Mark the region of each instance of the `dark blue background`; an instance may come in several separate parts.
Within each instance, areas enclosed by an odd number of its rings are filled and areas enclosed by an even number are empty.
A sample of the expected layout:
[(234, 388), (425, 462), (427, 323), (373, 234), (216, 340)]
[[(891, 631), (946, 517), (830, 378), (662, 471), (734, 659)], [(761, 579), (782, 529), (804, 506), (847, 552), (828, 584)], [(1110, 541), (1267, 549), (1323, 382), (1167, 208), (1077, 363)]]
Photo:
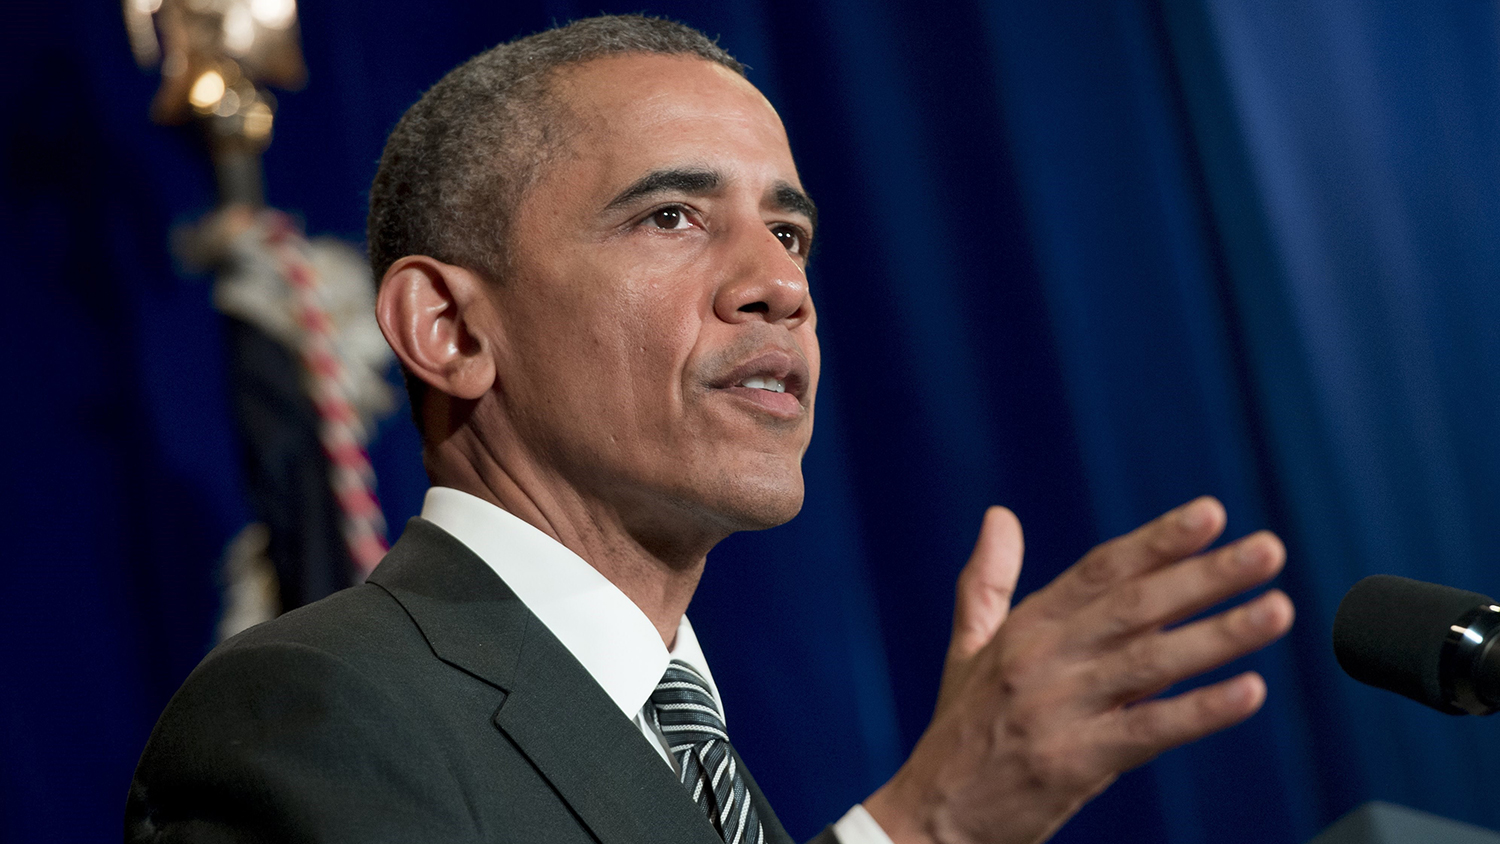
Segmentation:
[[(1251, 722), (1126, 775), (1057, 836), (1060, 842), (1300, 842), (1355, 804), (1377, 797), (1500, 828), (1500, 722), (1448, 718), (1343, 678), (1326, 641), (1340, 594), (1360, 575), (1386, 571), (1500, 593), (1500, 117), (1500, 24), (1495, 3), (1242, 0), (955, 3), (742, 0), (650, 6), (719, 35), (784, 115), (801, 170), (825, 220), (813, 269), (826, 364), (804, 514), (783, 529), (732, 539), (716, 552), (692, 613), (725, 694), (736, 741), (792, 832), (805, 837), (885, 780), (921, 732), (933, 702), (956, 576), (987, 503), (1012, 505), (1028, 528), (1024, 590), (1039, 587), (1090, 546), (1201, 492), (1227, 502), (1232, 535), (1271, 526), (1287, 540), (1291, 560), (1280, 582), (1300, 611), (1288, 640), (1246, 661), (1270, 680), (1270, 702)], [(3, 603), (0, 607), (0, 839), (18, 842), (116, 840), (128, 775), (158, 711), (212, 641), (221, 546), (246, 520), (225, 393), (222, 339), (206, 280), (181, 274), (168, 255), (168, 230), (211, 207), (211, 176), (193, 134), (146, 122), (155, 80), (132, 65), (116, 1), (25, 2), (0, 11), (0, 252), (5, 346)], [(309, 231), (361, 241), (366, 191), (387, 129), (428, 84), (472, 52), (596, 8), (592, 4), (309, 0), (301, 11), (310, 85), (285, 95), (267, 162), (270, 201), (305, 217)], [(417, 511), (424, 484), (410, 423), (394, 414), (373, 449), (393, 525)]]

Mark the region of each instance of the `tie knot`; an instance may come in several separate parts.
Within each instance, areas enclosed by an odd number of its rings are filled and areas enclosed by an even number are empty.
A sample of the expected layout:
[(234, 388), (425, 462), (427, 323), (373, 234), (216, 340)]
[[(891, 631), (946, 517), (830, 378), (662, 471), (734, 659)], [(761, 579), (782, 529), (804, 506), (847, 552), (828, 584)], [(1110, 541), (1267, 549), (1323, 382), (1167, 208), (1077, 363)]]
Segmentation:
[(656, 710), (658, 724), (674, 749), (686, 742), (694, 744), (712, 739), (727, 740), (723, 718), (704, 678), (684, 662), (673, 659), (651, 696), (651, 700)]

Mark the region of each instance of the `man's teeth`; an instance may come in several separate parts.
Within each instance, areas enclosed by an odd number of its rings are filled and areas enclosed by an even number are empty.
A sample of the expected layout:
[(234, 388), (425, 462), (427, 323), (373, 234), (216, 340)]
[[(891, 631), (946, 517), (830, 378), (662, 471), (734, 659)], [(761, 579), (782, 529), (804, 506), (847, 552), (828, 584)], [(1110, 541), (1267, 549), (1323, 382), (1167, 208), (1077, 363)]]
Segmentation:
[(765, 376), (753, 376), (742, 381), (740, 386), (751, 388), (768, 390), (780, 393), (785, 392), (785, 383), (778, 379)]

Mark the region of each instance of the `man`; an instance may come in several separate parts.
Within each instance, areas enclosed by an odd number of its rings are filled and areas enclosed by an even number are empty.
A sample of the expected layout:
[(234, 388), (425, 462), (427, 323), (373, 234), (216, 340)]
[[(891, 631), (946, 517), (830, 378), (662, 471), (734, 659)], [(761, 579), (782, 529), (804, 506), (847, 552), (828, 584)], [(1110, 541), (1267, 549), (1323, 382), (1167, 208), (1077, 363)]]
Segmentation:
[[(250, 631), (210, 654), (167, 708), (141, 760), (128, 807), (127, 834), (138, 840), (475, 841), (787, 841), (786, 834), (728, 742), (711, 675), (684, 614), (711, 547), (734, 531), (776, 526), (798, 512), (819, 369), (814, 310), (804, 270), (817, 223), (775, 112), (729, 57), (696, 32), (667, 22), (628, 17), (586, 20), (483, 53), (439, 82), (394, 130), (372, 192), (371, 254), (381, 282), (377, 316), (409, 379), (433, 487), (422, 512), (367, 583)], [(823, 836), (841, 841), (1035, 842), (1045, 838), (1120, 771), (1254, 713), (1266, 690), (1253, 673), (1164, 700), (1144, 700), (1175, 682), (1271, 642), (1291, 625), (1291, 603), (1275, 590), (1224, 614), (1164, 631), (1163, 627), (1275, 576), (1284, 557), (1276, 538), (1261, 533), (1200, 556), (1226, 520), (1217, 502), (1202, 498), (1100, 548), (1012, 611), (1009, 603), (1021, 562), (1021, 529), (1009, 510), (991, 508), (959, 583), (954, 632), (934, 721), (895, 777)]]

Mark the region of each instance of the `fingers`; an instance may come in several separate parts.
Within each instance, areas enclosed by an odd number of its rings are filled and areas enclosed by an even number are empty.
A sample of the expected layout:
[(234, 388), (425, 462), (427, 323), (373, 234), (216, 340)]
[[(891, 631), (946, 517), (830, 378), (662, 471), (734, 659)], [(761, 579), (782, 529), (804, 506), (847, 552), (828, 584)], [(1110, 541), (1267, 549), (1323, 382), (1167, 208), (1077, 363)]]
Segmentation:
[(1096, 701), (1105, 708), (1142, 699), (1186, 678), (1194, 676), (1264, 647), (1284, 634), (1292, 625), (1294, 610), (1290, 599), (1278, 590), (1272, 590), (1244, 604), (1209, 618), (1164, 633), (1135, 637), (1118, 650), (1098, 657), (1098, 670), (1091, 672), (1089, 685)]
[(1214, 498), (1205, 496), (1174, 509), (1130, 533), (1098, 546), (1036, 596), (1040, 611), (1052, 617), (1066, 616), (1087, 604), (1122, 581), (1167, 565), (1201, 550), (1219, 536), (1227, 522), (1223, 506)]
[(1022, 537), (1014, 515), (998, 507), (988, 512), (973, 553), (959, 580), (953, 639), (933, 721), (896, 777), (864, 804), (895, 840), (930, 840), (934, 829), (958, 830), (971, 839), (1042, 841), (1085, 800), (1122, 771), (1140, 765), (1161, 752), (1240, 722), (1263, 705), (1266, 683), (1254, 672), (1165, 699), (1142, 700), (1170, 685), (1269, 643), (1290, 627), (1293, 611), (1288, 597), (1276, 590), (1221, 614), (1164, 631), (1162, 627), (1274, 576), (1284, 563), (1284, 550), (1272, 534), (1257, 534), (1210, 553), (1200, 553), (1225, 529), (1224, 507), (1210, 497), (1183, 506), (1128, 535), (1104, 544), (1013, 611), (1010, 605), (1021, 563)]
[(1002, 507), (991, 507), (985, 515), (974, 551), (958, 579), (950, 658), (967, 659), (991, 640), (1008, 614), (1021, 566), (1024, 546), (1020, 523), (1011, 511)]
[(1148, 702), (1117, 710), (1112, 718), (1101, 726), (1098, 746), (1113, 769), (1123, 771), (1143, 764), (1166, 750), (1185, 744), (1239, 723), (1258, 711), (1266, 696), (1265, 682), (1256, 672), (1247, 672), (1227, 680), (1166, 699)]
[(1082, 621), (1073, 627), (1077, 640), (1086, 644), (1101, 643), (1108, 646), (1110, 640), (1177, 621), (1269, 580), (1280, 572), (1285, 562), (1285, 548), (1274, 534), (1262, 530), (1203, 556), (1188, 559), (1116, 585), (1089, 605)]

